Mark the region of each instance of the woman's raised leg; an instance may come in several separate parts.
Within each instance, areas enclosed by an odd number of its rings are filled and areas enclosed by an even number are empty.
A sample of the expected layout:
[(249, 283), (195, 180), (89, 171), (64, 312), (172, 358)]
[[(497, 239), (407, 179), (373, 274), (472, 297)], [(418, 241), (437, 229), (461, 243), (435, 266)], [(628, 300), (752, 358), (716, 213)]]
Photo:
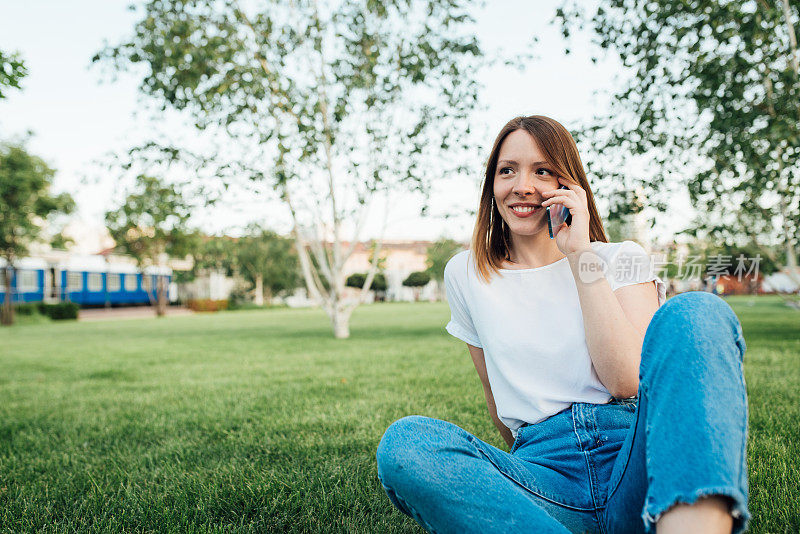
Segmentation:
[(729, 305), (720, 297), (704, 292), (687, 292), (669, 299), (655, 314), (646, 332), (640, 368), (639, 399), (636, 419), (615, 461), (602, 518), (606, 532), (621, 533), (654, 532), (658, 520), (677, 503), (694, 504), (702, 497), (715, 496), (730, 504), (734, 533), (744, 532), (749, 520), (746, 452), (747, 430), (747, 400), (742, 363), (746, 348), (739, 321)]
[[(404, 513), (412, 517), (430, 533), (500, 533), (527, 532), (548, 533), (589, 532), (596, 531), (596, 513), (572, 511), (541, 499), (511, 478), (531, 475), (514, 463), (523, 461), (482, 441), (453, 423), (434, 418), (412, 415), (396, 420), (386, 431), (377, 448), (378, 476), (392, 503)], [(551, 514), (573, 525), (568, 528)]]

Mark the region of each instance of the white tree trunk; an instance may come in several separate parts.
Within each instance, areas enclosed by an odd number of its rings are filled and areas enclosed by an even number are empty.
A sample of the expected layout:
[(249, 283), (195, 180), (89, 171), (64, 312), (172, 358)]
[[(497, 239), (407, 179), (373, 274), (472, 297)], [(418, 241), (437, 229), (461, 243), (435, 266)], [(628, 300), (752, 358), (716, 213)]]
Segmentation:
[(255, 285), (254, 304), (258, 306), (263, 306), (264, 304), (263, 274), (257, 274), (255, 281)]
[(344, 339), (349, 338), (350, 334), (349, 325), (350, 316), (352, 310), (348, 311), (348, 309), (340, 305), (336, 305), (333, 309), (330, 319), (334, 332), (334, 337), (338, 339)]

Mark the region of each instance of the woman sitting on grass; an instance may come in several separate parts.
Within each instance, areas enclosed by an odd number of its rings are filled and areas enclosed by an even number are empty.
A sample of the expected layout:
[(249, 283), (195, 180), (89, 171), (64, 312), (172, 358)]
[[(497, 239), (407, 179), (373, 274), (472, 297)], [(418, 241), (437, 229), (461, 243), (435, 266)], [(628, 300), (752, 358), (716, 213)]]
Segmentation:
[[(454, 255), (444, 269), (451, 318), (446, 331), (465, 342), (484, 388), (490, 416), (510, 448), (506, 453), (452, 423), (418, 414), (401, 418), (387, 429), (377, 449), (378, 476), (392, 503), (432, 533), (580, 532), (605, 533), (743, 533), (749, 520), (746, 458), (747, 404), (742, 365), (745, 344), (738, 319), (723, 299), (705, 292), (685, 292), (665, 302), (665, 288), (643, 248), (631, 241), (609, 244), (573, 138), (561, 124), (542, 115), (513, 118), (498, 135), (488, 161), (471, 249)], [(568, 207), (572, 219), (549, 232), (547, 207)]]

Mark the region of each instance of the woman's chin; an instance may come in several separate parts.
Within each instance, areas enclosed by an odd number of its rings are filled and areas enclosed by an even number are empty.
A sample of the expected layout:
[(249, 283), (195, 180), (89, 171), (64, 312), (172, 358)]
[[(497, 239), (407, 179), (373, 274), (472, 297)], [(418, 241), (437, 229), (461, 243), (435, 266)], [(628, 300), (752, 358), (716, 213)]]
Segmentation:
[(547, 228), (539, 224), (532, 224), (526, 225), (520, 224), (515, 226), (511, 226), (510, 229), (511, 233), (522, 236), (533, 236), (543, 232), (547, 233)]

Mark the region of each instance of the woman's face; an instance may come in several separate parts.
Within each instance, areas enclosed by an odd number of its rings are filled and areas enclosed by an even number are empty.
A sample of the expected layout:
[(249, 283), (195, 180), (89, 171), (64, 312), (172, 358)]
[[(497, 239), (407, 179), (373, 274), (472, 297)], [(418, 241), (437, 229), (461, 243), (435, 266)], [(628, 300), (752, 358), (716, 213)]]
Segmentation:
[[(532, 235), (547, 229), (545, 210), (540, 204), (546, 199), (541, 194), (545, 191), (553, 190), (559, 187), (555, 172), (545, 160), (532, 136), (523, 130), (515, 130), (506, 137), (501, 146), (494, 178), (494, 198), (498, 211), (512, 233), (523, 235)], [(534, 207), (522, 207), (525, 205)]]

